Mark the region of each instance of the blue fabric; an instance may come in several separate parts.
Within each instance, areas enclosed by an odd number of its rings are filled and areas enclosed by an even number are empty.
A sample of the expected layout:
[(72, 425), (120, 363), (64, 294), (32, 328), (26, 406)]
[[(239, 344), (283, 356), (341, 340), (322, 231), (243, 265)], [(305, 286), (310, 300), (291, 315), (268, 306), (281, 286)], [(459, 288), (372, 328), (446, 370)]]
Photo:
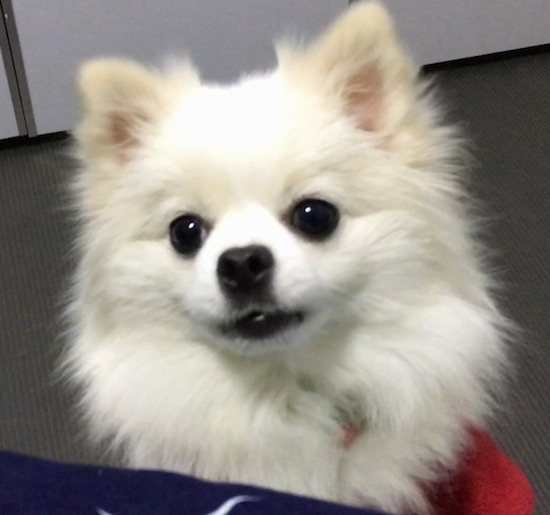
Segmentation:
[(137, 471), (100, 467), (61, 464), (0, 451), (0, 514), (5, 515), (69, 515), (227, 515), (289, 515), (293, 514), (342, 515), (377, 515), (370, 511), (363, 511), (313, 500), (252, 487), (227, 484), (216, 484), (170, 473), (151, 471)]

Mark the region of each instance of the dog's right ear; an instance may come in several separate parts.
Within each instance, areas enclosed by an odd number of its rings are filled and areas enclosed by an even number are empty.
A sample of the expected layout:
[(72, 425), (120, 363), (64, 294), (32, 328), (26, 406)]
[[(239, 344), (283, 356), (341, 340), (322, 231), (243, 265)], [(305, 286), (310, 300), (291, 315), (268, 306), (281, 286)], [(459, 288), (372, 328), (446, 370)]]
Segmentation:
[(375, 137), (374, 143), (401, 156), (408, 163), (417, 162), (425, 157), (417, 149), (430, 144), (432, 122), (426, 114), (425, 103), (420, 103), (420, 97), (424, 90), (419, 84), (417, 67), (410, 60), (398, 37), (389, 11), (379, 1), (360, 1), (353, 4), (313, 43), (303, 49), (289, 43), (280, 45), (277, 50), (279, 65), (282, 74), (296, 85), (310, 90), (312, 94), (322, 93), (332, 106), (336, 106), (358, 129)]
[(168, 110), (170, 103), (179, 97), (186, 86), (197, 83), (199, 79), (189, 65), (173, 73), (164, 74), (143, 67), (131, 61), (116, 59), (101, 59), (84, 64), (80, 71), (78, 83), (83, 111), (83, 118), (77, 136), (82, 150), (85, 152), (87, 159), (107, 161), (113, 163), (123, 164), (144, 138), (156, 125)]

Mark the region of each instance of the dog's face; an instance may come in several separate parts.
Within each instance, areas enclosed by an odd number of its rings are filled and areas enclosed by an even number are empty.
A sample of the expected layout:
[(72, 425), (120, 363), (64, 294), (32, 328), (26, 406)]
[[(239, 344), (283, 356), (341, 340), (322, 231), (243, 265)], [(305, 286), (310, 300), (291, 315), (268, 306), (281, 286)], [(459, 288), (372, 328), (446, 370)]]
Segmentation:
[(246, 79), (231, 87), (204, 86), (189, 66), (161, 73), (152, 72), (125, 61), (101, 61), (89, 64), (82, 70), (81, 87), (86, 114), (78, 137), (85, 168), (79, 183), (79, 198), (85, 222), (83, 243), (88, 250), (84, 275), (105, 324), (138, 331), (156, 328), (220, 345), (240, 353), (262, 353), (315, 342), (333, 334), (390, 319), (432, 285), (443, 252), (433, 211), (446, 181), (431, 172), (441, 150), (434, 142), (438, 137), (418, 97), (415, 74), (399, 48), (386, 13), (376, 4), (352, 9), (309, 49), (279, 49), (279, 68), (271, 74)]

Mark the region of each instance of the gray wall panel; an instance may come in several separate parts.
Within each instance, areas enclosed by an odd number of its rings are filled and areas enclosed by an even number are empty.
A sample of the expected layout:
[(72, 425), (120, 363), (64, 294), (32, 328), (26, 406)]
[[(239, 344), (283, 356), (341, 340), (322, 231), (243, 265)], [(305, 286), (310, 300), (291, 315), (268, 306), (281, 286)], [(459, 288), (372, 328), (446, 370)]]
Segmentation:
[(0, 58), (0, 139), (12, 137), (19, 135), (18, 130), (7, 78), (6, 73)]

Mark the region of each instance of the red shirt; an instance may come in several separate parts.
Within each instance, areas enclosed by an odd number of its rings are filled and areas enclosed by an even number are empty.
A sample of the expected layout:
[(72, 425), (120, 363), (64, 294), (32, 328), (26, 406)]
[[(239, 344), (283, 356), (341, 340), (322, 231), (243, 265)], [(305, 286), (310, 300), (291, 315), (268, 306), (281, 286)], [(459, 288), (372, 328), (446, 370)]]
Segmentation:
[(486, 432), (473, 431), (474, 444), (464, 461), (462, 467), (451, 482), (440, 486), (433, 497), (434, 515), (532, 515), (534, 511), (535, 499), (533, 490), (526, 476), (519, 466), (510, 459), (496, 444)]

